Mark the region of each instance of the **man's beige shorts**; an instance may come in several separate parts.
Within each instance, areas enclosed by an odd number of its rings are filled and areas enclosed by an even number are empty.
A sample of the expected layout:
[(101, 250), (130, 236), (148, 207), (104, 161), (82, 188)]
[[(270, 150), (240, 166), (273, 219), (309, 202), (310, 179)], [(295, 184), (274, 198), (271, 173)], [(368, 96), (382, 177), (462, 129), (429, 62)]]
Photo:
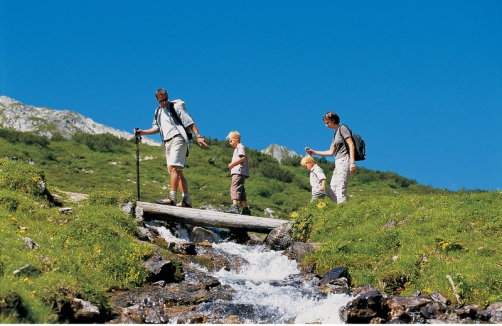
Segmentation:
[(188, 148), (187, 144), (185, 140), (181, 135), (178, 135), (166, 142), (164, 142), (164, 147), (167, 165), (170, 166), (176, 166), (182, 168), (184, 167), (186, 160), (186, 153)]

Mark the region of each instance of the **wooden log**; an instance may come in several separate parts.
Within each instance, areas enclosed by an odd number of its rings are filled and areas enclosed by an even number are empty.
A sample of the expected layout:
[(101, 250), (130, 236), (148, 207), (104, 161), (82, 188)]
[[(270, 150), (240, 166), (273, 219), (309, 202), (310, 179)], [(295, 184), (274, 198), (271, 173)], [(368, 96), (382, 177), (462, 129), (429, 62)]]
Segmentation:
[(208, 226), (235, 229), (243, 229), (249, 231), (263, 233), (269, 233), (269, 232), (285, 223), (290, 222), (289, 220), (283, 220), (260, 217), (243, 215), (214, 211), (195, 209), (143, 202), (137, 201), (137, 207), (143, 210), (143, 218), (147, 220), (166, 220), (199, 226)]

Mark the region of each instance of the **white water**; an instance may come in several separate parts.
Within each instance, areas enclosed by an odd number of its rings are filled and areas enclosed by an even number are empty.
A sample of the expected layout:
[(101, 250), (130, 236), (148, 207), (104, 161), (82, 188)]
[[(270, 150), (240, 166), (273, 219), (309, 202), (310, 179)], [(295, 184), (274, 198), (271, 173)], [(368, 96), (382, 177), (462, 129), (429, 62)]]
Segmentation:
[[(249, 263), (240, 267), (239, 271), (233, 270), (229, 271), (222, 269), (209, 274), (217, 278), (222, 284), (231, 286), (234, 290), (232, 304), (254, 306), (257, 311), (263, 312), (264, 319), (257, 322), (262, 323), (289, 323), (293, 321), (298, 324), (316, 323), (329, 324), (340, 324), (338, 309), (350, 300), (348, 296), (339, 294), (322, 295), (316, 291), (313, 285), (308, 282), (293, 282), (290, 277), (300, 273), (296, 261), (287, 259), (280, 251), (273, 251), (266, 249), (263, 245), (253, 246), (246, 246), (228, 242), (226, 243), (213, 244), (213, 249), (220, 251), (225, 254), (238, 255)], [(161, 227), (156, 230), (164, 229), (161, 234), (169, 241), (173, 241), (173, 237), (179, 241), (184, 241), (174, 237), (166, 228)], [(192, 267), (202, 270), (208, 271), (203, 267), (196, 265)], [(246, 323), (257, 323), (256, 317)]]

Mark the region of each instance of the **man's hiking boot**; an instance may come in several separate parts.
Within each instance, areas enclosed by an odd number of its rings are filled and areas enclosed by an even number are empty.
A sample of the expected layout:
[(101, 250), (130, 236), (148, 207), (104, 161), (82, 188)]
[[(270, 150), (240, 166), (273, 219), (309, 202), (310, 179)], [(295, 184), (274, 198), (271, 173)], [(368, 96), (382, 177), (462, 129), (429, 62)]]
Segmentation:
[(241, 213), (241, 215), (251, 215), (250, 209), (248, 207), (244, 207)]
[(185, 207), (192, 208), (191, 198), (190, 200), (190, 198), (186, 198), (184, 196), (180, 202), (176, 204), (176, 206), (181, 207)]
[(228, 213), (239, 214), (239, 211), (237, 206), (233, 205), (232, 204), (230, 211), (229, 209)]
[(176, 200), (173, 196), (169, 195), (169, 196), (163, 199), (156, 200), (158, 204), (169, 205), (173, 206), (176, 205)]

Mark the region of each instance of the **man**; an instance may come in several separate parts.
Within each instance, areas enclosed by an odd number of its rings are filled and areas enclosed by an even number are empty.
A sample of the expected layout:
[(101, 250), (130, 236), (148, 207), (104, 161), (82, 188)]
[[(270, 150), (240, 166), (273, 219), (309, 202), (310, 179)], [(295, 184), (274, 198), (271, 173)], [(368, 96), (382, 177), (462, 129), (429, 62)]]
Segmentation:
[[(202, 147), (207, 145), (204, 138), (200, 134), (192, 118), (184, 108), (184, 102), (177, 100), (170, 103), (166, 89), (158, 89), (156, 92), (156, 99), (160, 105), (156, 110), (155, 117), (151, 128), (146, 130), (138, 129), (136, 132), (140, 135), (152, 135), (160, 132), (163, 143), (167, 163), (168, 171), (170, 175), (170, 193), (166, 198), (157, 200), (157, 203), (167, 205), (175, 205), (183, 207), (192, 207), (191, 200), (188, 191), (188, 185), (183, 173), (187, 153), (190, 143), (186, 129), (188, 129), (196, 135), (197, 144)], [(176, 199), (178, 187), (180, 187), (182, 192), (182, 199), (180, 203), (176, 204)], [(171, 115), (170, 108), (170, 104), (175, 112), (177, 117)]]

